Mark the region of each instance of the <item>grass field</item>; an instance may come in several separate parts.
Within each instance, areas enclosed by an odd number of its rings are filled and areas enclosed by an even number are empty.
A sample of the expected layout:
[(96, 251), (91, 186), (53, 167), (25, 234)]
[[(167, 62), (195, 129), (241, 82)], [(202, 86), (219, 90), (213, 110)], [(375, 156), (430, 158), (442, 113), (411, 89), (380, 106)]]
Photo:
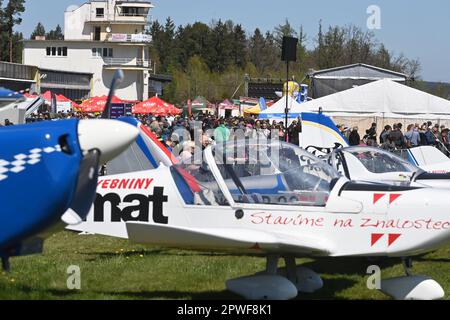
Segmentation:
[[(130, 244), (124, 240), (98, 236), (81, 236), (75, 233), (63, 232), (54, 235), (46, 241), (44, 254), (26, 257), (20, 257), (11, 259), (12, 273), (0, 273), (0, 299), (207, 299), (240, 299), (225, 289), (225, 280), (232, 278), (252, 274), (265, 268), (265, 259), (261, 258), (223, 254), (213, 254), (153, 248)], [(363, 258), (350, 259), (298, 259), (297, 263), (311, 268), (323, 276), (325, 287), (313, 295), (302, 294), (297, 299), (389, 299), (380, 292), (366, 289), (367, 267), (373, 263)], [(425, 274), (431, 276), (442, 285), (446, 293), (446, 299), (450, 301), (450, 246), (416, 258), (413, 270), (414, 274)], [(67, 268), (73, 264), (81, 268), (81, 290), (73, 291), (67, 289)], [(404, 274), (398, 259), (388, 259), (379, 263), (385, 278)]]

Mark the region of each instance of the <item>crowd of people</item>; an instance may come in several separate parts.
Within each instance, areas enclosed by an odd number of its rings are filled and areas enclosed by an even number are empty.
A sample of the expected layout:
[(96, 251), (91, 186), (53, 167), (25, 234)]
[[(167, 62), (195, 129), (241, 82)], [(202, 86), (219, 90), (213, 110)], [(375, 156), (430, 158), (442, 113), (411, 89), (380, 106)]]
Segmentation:
[[(137, 115), (138, 119), (149, 127), (152, 132), (156, 135), (161, 142), (172, 148), (184, 143), (193, 142), (205, 146), (213, 142), (227, 142), (232, 134), (240, 134), (242, 138), (247, 138), (278, 139), (286, 142), (286, 133), (284, 121), (270, 120), (262, 120), (251, 117), (238, 117), (222, 118), (212, 115), (201, 115), (186, 117), (157, 117), (149, 115)], [(301, 124), (301, 120), (297, 119), (292, 122), (287, 131), (289, 142), (299, 145), (299, 134), (302, 129)], [(200, 138), (200, 142), (195, 140)]]
[[(170, 148), (181, 147), (186, 147), (186, 143), (199, 143), (199, 145), (206, 146), (214, 141), (219, 142), (227, 141), (232, 132), (240, 131), (245, 138), (259, 138), (272, 139), (277, 138), (286, 142), (286, 133), (284, 120), (257, 119), (256, 117), (240, 117), (220, 118), (214, 115), (200, 114), (196, 116), (185, 117), (181, 116), (169, 116), (135, 115), (143, 123), (157, 136), (160, 141)], [(339, 130), (352, 146), (359, 145), (375, 146), (390, 151), (426, 145), (431, 145), (440, 149), (444, 153), (450, 156), (450, 129), (444, 126), (427, 121), (421, 125), (417, 123), (408, 125), (404, 131), (402, 123), (397, 123), (385, 126), (382, 131), (378, 134), (376, 123), (372, 123), (371, 127), (365, 130), (365, 135), (361, 137), (358, 127), (349, 128), (343, 125), (337, 125)], [(39, 112), (28, 117), (27, 122), (33, 122), (46, 120), (76, 118), (85, 119), (95, 117), (91, 114), (79, 113), (62, 113), (52, 114), (48, 112)], [(299, 134), (302, 130), (301, 119), (296, 119), (289, 126), (287, 132), (289, 142), (299, 146)], [(8, 126), (13, 124), (7, 118), (3, 125)]]
[(373, 122), (370, 128), (366, 130), (366, 134), (361, 138), (358, 127), (349, 129), (343, 125), (338, 125), (339, 130), (347, 139), (352, 146), (362, 144), (372, 146), (376, 146), (390, 151), (428, 145), (434, 146), (441, 150), (445, 154), (450, 155), (450, 129), (443, 125), (433, 124), (430, 120), (421, 125), (417, 123), (408, 125), (404, 131), (402, 123), (397, 123), (392, 125), (386, 125), (379, 135), (377, 133), (377, 124)]

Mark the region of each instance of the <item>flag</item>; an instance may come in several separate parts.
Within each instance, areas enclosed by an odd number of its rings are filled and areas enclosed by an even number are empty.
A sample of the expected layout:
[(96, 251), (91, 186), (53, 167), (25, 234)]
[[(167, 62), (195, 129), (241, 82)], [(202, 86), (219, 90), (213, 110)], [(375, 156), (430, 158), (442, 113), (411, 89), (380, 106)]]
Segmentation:
[(56, 96), (52, 91), (51, 96), (51, 113), (57, 113), (57, 101)]
[(261, 111), (263, 111), (267, 109), (267, 105), (265, 100), (264, 97), (261, 97), (259, 101), (259, 103)]

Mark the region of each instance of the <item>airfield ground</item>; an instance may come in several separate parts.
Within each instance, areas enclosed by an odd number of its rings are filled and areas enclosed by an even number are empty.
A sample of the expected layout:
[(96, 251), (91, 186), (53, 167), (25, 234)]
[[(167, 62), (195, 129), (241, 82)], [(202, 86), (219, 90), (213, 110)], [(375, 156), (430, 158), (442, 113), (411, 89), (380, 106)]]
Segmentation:
[[(214, 254), (152, 248), (130, 244), (124, 240), (98, 236), (83, 236), (69, 232), (62, 232), (54, 235), (46, 241), (44, 254), (27, 257), (18, 257), (11, 260), (12, 273), (0, 273), (0, 299), (207, 299), (239, 299), (225, 289), (225, 280), (232, 278), (252, 274), (265, 268), (265, 262), (263, 258), (221, 254)], [(363, 258), (344, 259), (298, 259), (297, 263), (310, 267), (323, 276), (325, 287), (313, 295), (301, 294), (297, 299), (388, 299), (385, 295), (375, 290), (367, 290), (366, 283), (368, 278), (367, 267), (373, 264), (379, 264), (383, 271), (383, 277), (399, 276), (404, 274), (398, 259), (389, 259), (382, 261), (369, 261)], [(416, 258), (413, 270), (414, 274), (425, 274), (431, 276), (442, 285), (446, 293), (446, 299), (450, 301), (450, 245), (437, 251)], [(67, 268), (72, 265), (80, 266), (81, 273), (81, 290), (67, 290)]]

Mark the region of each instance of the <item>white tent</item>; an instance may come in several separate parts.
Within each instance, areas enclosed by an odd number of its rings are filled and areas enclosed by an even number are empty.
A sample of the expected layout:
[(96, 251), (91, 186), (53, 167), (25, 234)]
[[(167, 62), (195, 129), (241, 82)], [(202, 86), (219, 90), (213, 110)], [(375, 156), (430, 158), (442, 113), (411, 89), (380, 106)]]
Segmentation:
[[(285, 118), (286, 100), (286, 96), (284, 96), (273, 105), (260, 113), (259, 116), (262, 119), (274, 119)], [(287, 96), (288, 100), (289, 118), (294, 118), (298, 117), (300, 113), (304, 111), (304, 108), (303, 111), (301, 106), (305, 104), (300, 104), (296, 101), (290, 96)], [(293, 111), (295, 108), (295, 112)]]
[(387, 79), (383, 79), (378, 81), (313, 100), (295, 107), (291, 111), (294, 113), (308, 110), (309, 111), (317, 112), (321, 106), (324, 113), (330, 116), (347, 117), (372, 117), (395, 118), (411, 118), (438, 119), (450, 119), (450, 101)]

